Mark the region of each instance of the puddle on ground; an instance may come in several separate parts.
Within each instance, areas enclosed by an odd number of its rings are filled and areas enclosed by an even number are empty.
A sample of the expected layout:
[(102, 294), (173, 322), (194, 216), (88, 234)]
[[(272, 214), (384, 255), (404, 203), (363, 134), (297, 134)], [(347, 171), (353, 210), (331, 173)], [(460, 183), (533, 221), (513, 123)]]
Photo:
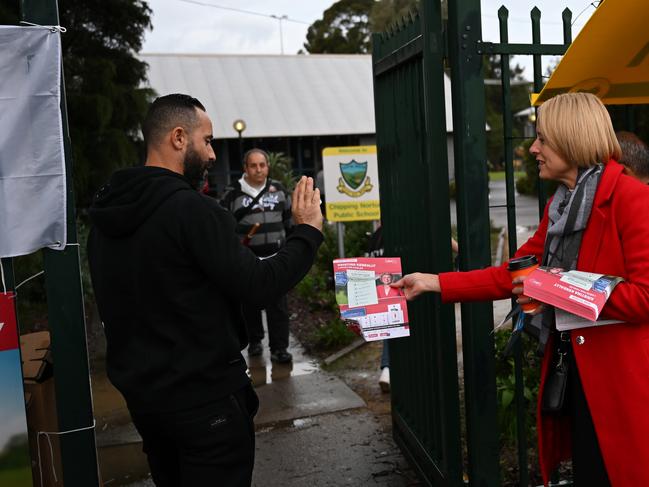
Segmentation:
[(316, 361), (305, 355), (305, 352), (301, 345), (290, 334), (289, 341), (289, 346), (288, 351), (293, 355), (293, 362), (286, 364), (279, 364), (271, 362), (267, 336), (262, 342), (264, 351), (262, 355), (257, 357), (249, 357), (246, 349), (243, 353), (249, 367), (248, 372), (255, 387), (259, 387), (280, 380), (284, 380), (292, 376), (299, 376), (313, 373), (319, 370), (319, 366)]
[[(125, 443), (106, 445), (98, 448), (99, 463), (103, 484), (107, 487), (112, 487), (129, 485), (148, 476), (149, 468), (140, 442), (133, 443), (131, 439), (125, 439)], [(258, 357), (249, 357), (244, 349), (243, 354), (248, 364), (248, 372), (255, 387), (260, 387), (273, 382), (288, 379), (293, 376), (299, 376), (313, 373), (319, 370), (317, 362), (306, 356), (304, 350), (291, 335), (288, 351), (293, 355), (293, 363), (285, 364), (278, 364), (271, 362), (266, 338), (263, 343), (264, 353)], [(109, 383), (104, 370), (96, 370), (92, 378), (93, 402), (98, 437), (130, 422), (130, 417), (121, 394)], [(303, 428), (311, 426), (308, 422), (296, 420), (295, 428)]]
[(301, 362), (285, 364), (278, 364), (270, 362), (266, 362), (263, 358), (254, 357), (248, 359), (248, 372), (254, 386), (259, 387), (280, 380), (284, 380), (292, 376), (297, 376), (309, 374), (316, 372), (319, 368), (315, 362)]

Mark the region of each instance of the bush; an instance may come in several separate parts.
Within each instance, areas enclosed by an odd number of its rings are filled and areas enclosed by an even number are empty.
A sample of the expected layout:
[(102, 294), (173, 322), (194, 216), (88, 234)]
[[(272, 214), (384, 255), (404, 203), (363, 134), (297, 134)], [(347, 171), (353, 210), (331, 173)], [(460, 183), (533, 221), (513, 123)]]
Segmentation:
[[(338, 258), (337, 226), (325, 222), (323, 229), (324, 241), (319, 250), (313, 267), (304, 279), (297, 285), (296, 290), (300, 297), (307, 301), (312, 308), (328, 309), (337, 310), (337, 305), (335, 300), (333, 276), (333, 260)], [(364, 221), (360, 222), (349, 222), (345, 224), (345, 234), (344, 238), (345, 254), (352, 257), (363, 256), (372, 227), (371, 222)]]
[(293, 191), (297, 181), (297, 178), (292, 169), (292, 159), (282, 152), (271, 152), (268, 153), (269, 175), (270, 178), (280, 182), (289, 193)]
[[(496, 379), (499, 429), (501, 433), (501, 441), (504, 446), (513, 448), (516, 444), (517, 425), (516, 420), (515, 381), (514, 357), (504, 358), (503, 353), (512, 330), (500, 330), (495, 332), (496, 354)], [(530, 444), (534, 445), (536, 441), (536, 404), (538, 395), (540, 376), (540, 359), (536, 354), (536, 342), (523, 335), (523, 366), (526, 436)]]
[(346, 325), (338, 318), (334, 318), (321, 327), (316, 329), (314, 333), (316, 345), (319, 349), (331, 349), (340, 348), (349, 344), (356, 338), (356, 335), (348, 329)]

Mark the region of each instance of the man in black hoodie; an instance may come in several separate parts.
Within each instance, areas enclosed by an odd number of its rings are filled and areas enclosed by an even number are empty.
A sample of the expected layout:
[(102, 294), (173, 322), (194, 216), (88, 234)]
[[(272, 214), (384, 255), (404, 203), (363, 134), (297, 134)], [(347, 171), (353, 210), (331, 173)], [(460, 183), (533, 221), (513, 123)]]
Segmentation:
[(135, 424), (141, 435), (156, 486), (250, 486), (254, 459), (254, 427), (252, 419), (259, 403), (250, 383), (241, 351), (248, 344), (241, 312), (242, 305), (261, 307), (290, 290), (308, 272), (322, 239), (322, 217), (319, 207), (319, 193), (310, 178), (301, 178), (294, 194), (292, 211), (297, 225), (285, 246), (275, 257), (260, 261), (235, 235), (236, 221), (216, 201), (195, 191), (209, 164), (216, 158), (211, 146), (212, 124), (200, 101), (186, 95), (173, 94), (155, 99), (141, 128), (148, 151), (145, 166), (117, 171), (96, 195), (90, 213), (93, 225), (87, 244), (92, 281), (107, 340), (107, 374), (125, 398)]

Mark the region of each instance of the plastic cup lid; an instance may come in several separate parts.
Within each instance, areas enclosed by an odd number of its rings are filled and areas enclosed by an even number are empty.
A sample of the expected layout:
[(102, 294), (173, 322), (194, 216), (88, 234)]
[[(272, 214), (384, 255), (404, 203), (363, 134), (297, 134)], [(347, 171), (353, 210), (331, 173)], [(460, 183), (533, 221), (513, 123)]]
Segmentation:
[(508, 271), (514, 271), (524, 269), (538, 264), (538, 261), (535, 255), (527, 255), (521, 257), (510, 260), (507, 267)]

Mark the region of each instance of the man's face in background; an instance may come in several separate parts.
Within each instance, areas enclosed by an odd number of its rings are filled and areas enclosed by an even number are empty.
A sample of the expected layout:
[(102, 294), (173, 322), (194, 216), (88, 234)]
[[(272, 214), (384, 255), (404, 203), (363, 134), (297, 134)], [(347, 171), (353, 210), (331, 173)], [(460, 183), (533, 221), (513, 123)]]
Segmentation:
[(255, 187), (259, 187), (264, 185), (269, 173), (269, 169), (268, 162), (264, 154), (257, 152), (252, 152), (248, 156), (244, 166), (245, 180), (251, 185)]

